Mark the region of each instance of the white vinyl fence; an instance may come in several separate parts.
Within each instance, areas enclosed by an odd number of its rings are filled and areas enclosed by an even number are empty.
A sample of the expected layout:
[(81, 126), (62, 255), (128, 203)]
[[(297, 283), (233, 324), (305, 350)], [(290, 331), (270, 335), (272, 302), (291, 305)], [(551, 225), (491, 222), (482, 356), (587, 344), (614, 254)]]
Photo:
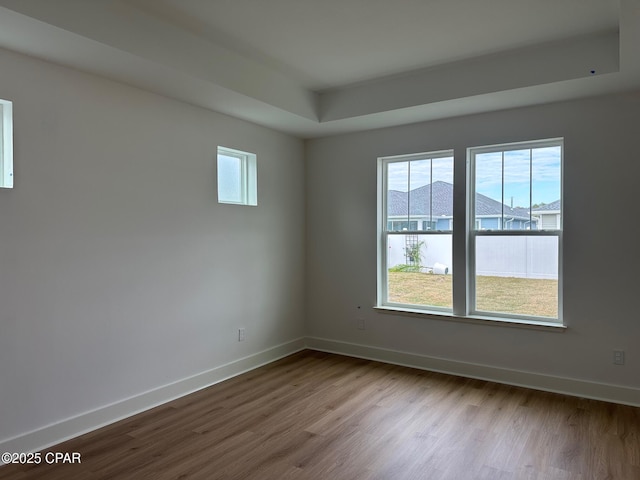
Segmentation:
[[(483, 276), (494, 276), (547, 279), (558, 279), (558, 258), (557, 237), (529, 236), (516, 236), (510, 237), (485, 236), (476, 238), (476, 274)], [(434, 234), (432, 235), (418, 235), (413, 237), (420, 245), (421, 263), (422, 271), (437, 273), (442, 273), (442, 268), (433, 268), (444, 266), (448, 269), (449, 274), (453, 273), (452, 252), (452, 236), (448, 234)], [(403, 235), (388, 235), (387, 263), (389, 268), (399, 265), (409, 263), (406, 256), (407, 236)]]

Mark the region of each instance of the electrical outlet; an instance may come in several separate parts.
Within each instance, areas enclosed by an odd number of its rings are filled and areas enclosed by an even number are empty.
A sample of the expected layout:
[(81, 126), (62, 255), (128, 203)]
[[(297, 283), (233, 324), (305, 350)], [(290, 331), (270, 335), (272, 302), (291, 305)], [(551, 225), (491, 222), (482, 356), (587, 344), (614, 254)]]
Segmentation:
[(241, 342), (245, 340), (245, 328), (239, 328), (238, 331), (238, 341)]
[(622, 350), (614, 350), (613, 353), (613, 364), (616, 365), (624, 365), (625, 363), (625, 352)]

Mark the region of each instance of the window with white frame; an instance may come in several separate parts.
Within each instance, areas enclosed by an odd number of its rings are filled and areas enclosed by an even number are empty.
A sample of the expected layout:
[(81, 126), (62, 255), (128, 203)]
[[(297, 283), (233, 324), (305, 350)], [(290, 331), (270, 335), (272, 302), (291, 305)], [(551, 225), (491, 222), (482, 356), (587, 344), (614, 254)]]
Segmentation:
[[(461, 165), (456, 176), (466, 175), (467, 185), (454, 200), (453, 189), (454, 163), (452, 151), (379, 158), (379, 241), (378, 307), (385, 309), (450, 313), (457, 317), (483, 318), (530, 323), (562, 324), (561, 266), (562, 262), (562, 181), (563, 143), (562, 138), (468, 148), (466, 169)], [(553, 223), (544, 219), (552, 215), (556, 219)], [(454, 282), (453, 263), (458, 268)], [(464, 239), (453, 244), (453, 236)]]
[(217, 152), (217, 172), (218, 202), (222, 203), (257, 206), (257, 158), (255, 154), (250, 153), (223, 147), (218, 147)]
[(382, 186), (381, 217), (381, 242), (380, 295), (382, 304), (451, 311), (452, 305), (452, 241), (451, 220), (453, 216), (453, 151), (428, 153), (380, 158), (379, 165)]
[(12, 102), (0, 99), (0, 188), (13, 188), (13, 135)]
[[(561, 292), (560, 275), (562, 235), (561, 219), (563, 143), (561, 139), (468, 148), (470, 183), (470, 219), (472, 227), (469, 232), (469, 270), (470, 314), (541, 320), (561, 320)], [(560, 219), (549, 228), (549, 223), (543, 222), (541, 213), (551, 204)], [(491, 225), (487, 227), (487, 218), (493, 211), (499, 215)]]

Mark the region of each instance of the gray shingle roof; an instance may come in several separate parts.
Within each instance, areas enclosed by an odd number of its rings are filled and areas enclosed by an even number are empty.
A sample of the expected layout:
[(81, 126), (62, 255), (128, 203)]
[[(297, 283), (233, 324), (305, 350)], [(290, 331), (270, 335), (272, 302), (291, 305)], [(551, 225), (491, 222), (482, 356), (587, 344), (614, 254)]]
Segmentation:
[(561, 203), (560, 199), (555, 201), (538, 207), (533, 210), (533, 213), (535, 213), (547, 211), (559, 211), (561, 208)]
[[(411, 216), (429, 215), (430, 209), (433, 217), (453, 217), (453, 185), (443, 181), (437, 181), (432, 184), (426, 185), (407, 192), (403, 192), (389, 189), (387, 197), (388, 203), (387, 211), (389, 216), (406, 216), (409, 203)], [(502, 216), (504, 207), (504, 216), (529, 220), (529, 210), (517, 207), (512, 208), (482, 194), (476, 194), (476, 215), (481, 216)], [(433, 205), (430, 204), (433, 199)]]

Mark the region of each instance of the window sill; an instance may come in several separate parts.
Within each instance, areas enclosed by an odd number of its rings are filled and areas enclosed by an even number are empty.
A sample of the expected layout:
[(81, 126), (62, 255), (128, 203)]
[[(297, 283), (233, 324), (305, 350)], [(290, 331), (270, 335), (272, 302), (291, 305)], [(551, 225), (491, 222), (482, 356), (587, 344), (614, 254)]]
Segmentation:
[(430, 311), (392, 306), (377, 306), (373, 308), (380, 313), (385, 314), (390, 314), (401, 315), (439, 320), (453, 321), (467, 323), (520, 328), (560, 332), (564, 332), (567, 328), (565, 324), (541, 321), (492, 317), (474, 316), (461, 317), (447, 312)]

